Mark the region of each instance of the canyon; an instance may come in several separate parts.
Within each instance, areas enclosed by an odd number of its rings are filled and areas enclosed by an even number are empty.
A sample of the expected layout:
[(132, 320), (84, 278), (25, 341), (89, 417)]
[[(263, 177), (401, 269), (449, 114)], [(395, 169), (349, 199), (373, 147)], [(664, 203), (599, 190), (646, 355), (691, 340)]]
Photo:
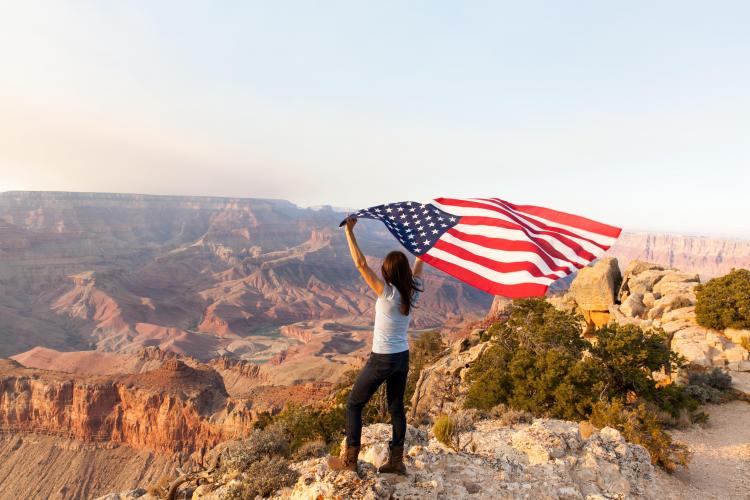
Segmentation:
[[(86, 193), (0, 192), (0, 359), (0, 416), (0, 457), (7, 479), (0, 483), (0, 495), (21, 493), (28, 498), (89, 498), (94, 494), (150, 483), (179, 466), (203, 463), (205, 451), (224, 441), (250, 433), (259, 412), (278, 412), (288, 402), (304, 403), (324, 398), (345, 372), (362, 364), (370, 348), (374, 298), (353, 267), (339, 223), (344, 214), (329, 207), (302, 208), (283, 200), (242, 199)], [(610, 252), (622, 265), (639, 258), (699, 275), (702, 280), (728, 272), (732, 267), (750, 267), (750, 241), (625, 232)], [(465, 337), (472, 327), (502, 313), (503, 302), (430, 268), (425, 279), (426, 289), (415, 312), (413, 337), (428, 329), (439, 329), (447, 341)], [(379, 257), (398, 246), (389, 233), (376, 222), (358, 224), (357, 236), (373, 268), (379, 267)], [(26, 484), (11, 473), (12, 467), (37, 474), (41, 467), (52, 471), (45, 485)], [(47, 465), (26, 458), (43, 453)], [(114, 472), (112, 460), (126, 465)], [(558, 287), (565, 291), (572, 278)]]

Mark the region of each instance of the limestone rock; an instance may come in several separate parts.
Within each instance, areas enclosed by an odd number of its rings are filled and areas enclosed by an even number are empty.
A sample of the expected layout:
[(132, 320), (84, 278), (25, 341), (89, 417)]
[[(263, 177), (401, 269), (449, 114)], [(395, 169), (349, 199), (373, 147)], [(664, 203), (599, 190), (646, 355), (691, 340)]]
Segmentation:
[[(328, 469), (325, 459), (313, 459), (292, 466), (301, 474), (293, 488), (279, 491), (274, 498), (285, 499), (349, 498), (354, 499), (408, 498), (415, 499), (471, 498), (488, 499), (522, 499), (555, 498), (559, 499), (638, 498), (654, 499), (664, 497), (654, 480), (654, 473), (648, 453), (640, 446), (627, 443), (616, 430), (607, 428), (597, 431), (593, 429), (589, 437), (582, 438), (575, 423), (556, 420), (537, 419), (530, 425), (524, 424), (516, 428), (510, 428), (495, 420), (479, 420), (470, 435), (473, 446), (458, 453), (433, 440), (409, 447), (405, 460), (408, 473), (406, 477), (377, 473), (375, 467), (361, 459), (359, 463), (359, 477), (349, 472), (336, 473)], [(363, 435), (387, 440), (389, 433), (383, 430), (371, 431), (370, 426), (363, 428)]]
[(582, 446), (577, 424), (569, 422), (550, 420), (536, 420), (532, 425), (513, 434), (511, 438), (513, 447), (525, 453), (530, 464), (541, 464), (553, 459), (557, 459), (572, 451), (577, 450)]
[(626, 316), (631, 318), (638, 317), (642, 315), (646, 308), (642, 300), (643, 296), (639, 293), (634, 293), (629, 295), (625, 301), (620, 305), (620, 311)]
[(582, 310), (591, 311), (608, 311), (609, 306), (615, 303), (615, 294), (621, 280), (617, 259), (610, 257), (599, 259), (593, 266), (580, 269), (570, 288), (570, 292), (576, 303)]
[(419, 377), (411, 403), (411, 410), (408, 416), (413, 423), (429, 423), (436, 415), (460, 409), (468, 389), (462, 382), (465, 371), (472, 363), (478, 359), (489, 346), (488, 342), (484, 342), (458, 353), (453, 352), (441, 358), (437, 362), (423, 370)]
[(627, 286), (627, 292), (629, 295), (636, 294), (644, 295), (654, 289), (654, 285), (664, 277), (669, 272), (662, 270), (648, 270), (638, 274), (632, 273), (627, 280), (622, 282)]
[(695, 322), (695, 306), (686, 306), (688, 307), (677, 308), (673, 308), (667, 312), (662, 315), (662, 321), (663, 323), (675, 321), (686, 321)]
[(687, 327), (674, 333), (671, 344), (672, 350), (684, 357), (689, 364), (707, 367), (713, 367), (713, 357), (717, 352), (714, 346), (709, 344), (708, 337), (709, 331), (703, 327), (697, 326)]
[(729, 328), (724, 331), (724, 335), (728, 338), (733, 342), (737, 344), (741, 344), (743, 339), (747, 339), (750, 340), (750, 330), (744, 329), (735, 329)]

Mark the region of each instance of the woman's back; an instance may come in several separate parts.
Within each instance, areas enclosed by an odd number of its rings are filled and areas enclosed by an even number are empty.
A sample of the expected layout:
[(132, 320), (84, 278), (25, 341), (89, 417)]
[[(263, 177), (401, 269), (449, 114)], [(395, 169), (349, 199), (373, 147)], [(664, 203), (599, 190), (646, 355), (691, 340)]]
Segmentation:
[[(405, 351), (409, 349), (407, 332), (412, 314), (404, 315), (401, 311), (402, 298), (398, 290), (393, 286), (386, 282), (382, 292), (376, 301), (374, 331), (372, 352), (382, 354), (391, 354)], [(415, 277), (414, 281), (418, 288), (422, 288), (421, 280)], [(419, 292), (415, 290), (413, 304), (418, 300)]]

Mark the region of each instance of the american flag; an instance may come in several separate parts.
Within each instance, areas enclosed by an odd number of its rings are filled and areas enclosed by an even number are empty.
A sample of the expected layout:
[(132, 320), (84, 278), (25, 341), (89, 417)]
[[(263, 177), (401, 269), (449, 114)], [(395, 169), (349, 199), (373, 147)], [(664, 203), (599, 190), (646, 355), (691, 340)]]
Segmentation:
[(468, 199), (438, 198), (426, 203), (411, 201), (383, 204), (360, 210), (350, 216), (380, 220), (408, 251), (433, 266), (473, 286), (490, 293), (514, 298), (544, 295), (551, 283), (584, 267), (603, 254), (619, 236), (621, 229), (579, 216), (531, 205), (518, 205), (496, 198), (474, 198)]

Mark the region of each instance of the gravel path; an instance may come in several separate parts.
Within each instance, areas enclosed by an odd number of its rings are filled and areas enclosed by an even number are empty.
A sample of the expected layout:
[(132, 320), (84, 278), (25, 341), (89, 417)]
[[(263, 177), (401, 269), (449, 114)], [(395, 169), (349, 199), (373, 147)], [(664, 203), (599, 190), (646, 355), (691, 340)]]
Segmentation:
[(708, 499), (750, 499), (750, 404), (742, 401), (735, 401), (722, 405), (710, 405), (703, 408), (711, 416), (707, 427), (697, 426), (684, 430), (672, 432), (674, 439), (686, 443), (694, 454), (688, 469), (679, 471), (671, 476), (660, 472), (658, 481), (666, 498), (699, 500)]

